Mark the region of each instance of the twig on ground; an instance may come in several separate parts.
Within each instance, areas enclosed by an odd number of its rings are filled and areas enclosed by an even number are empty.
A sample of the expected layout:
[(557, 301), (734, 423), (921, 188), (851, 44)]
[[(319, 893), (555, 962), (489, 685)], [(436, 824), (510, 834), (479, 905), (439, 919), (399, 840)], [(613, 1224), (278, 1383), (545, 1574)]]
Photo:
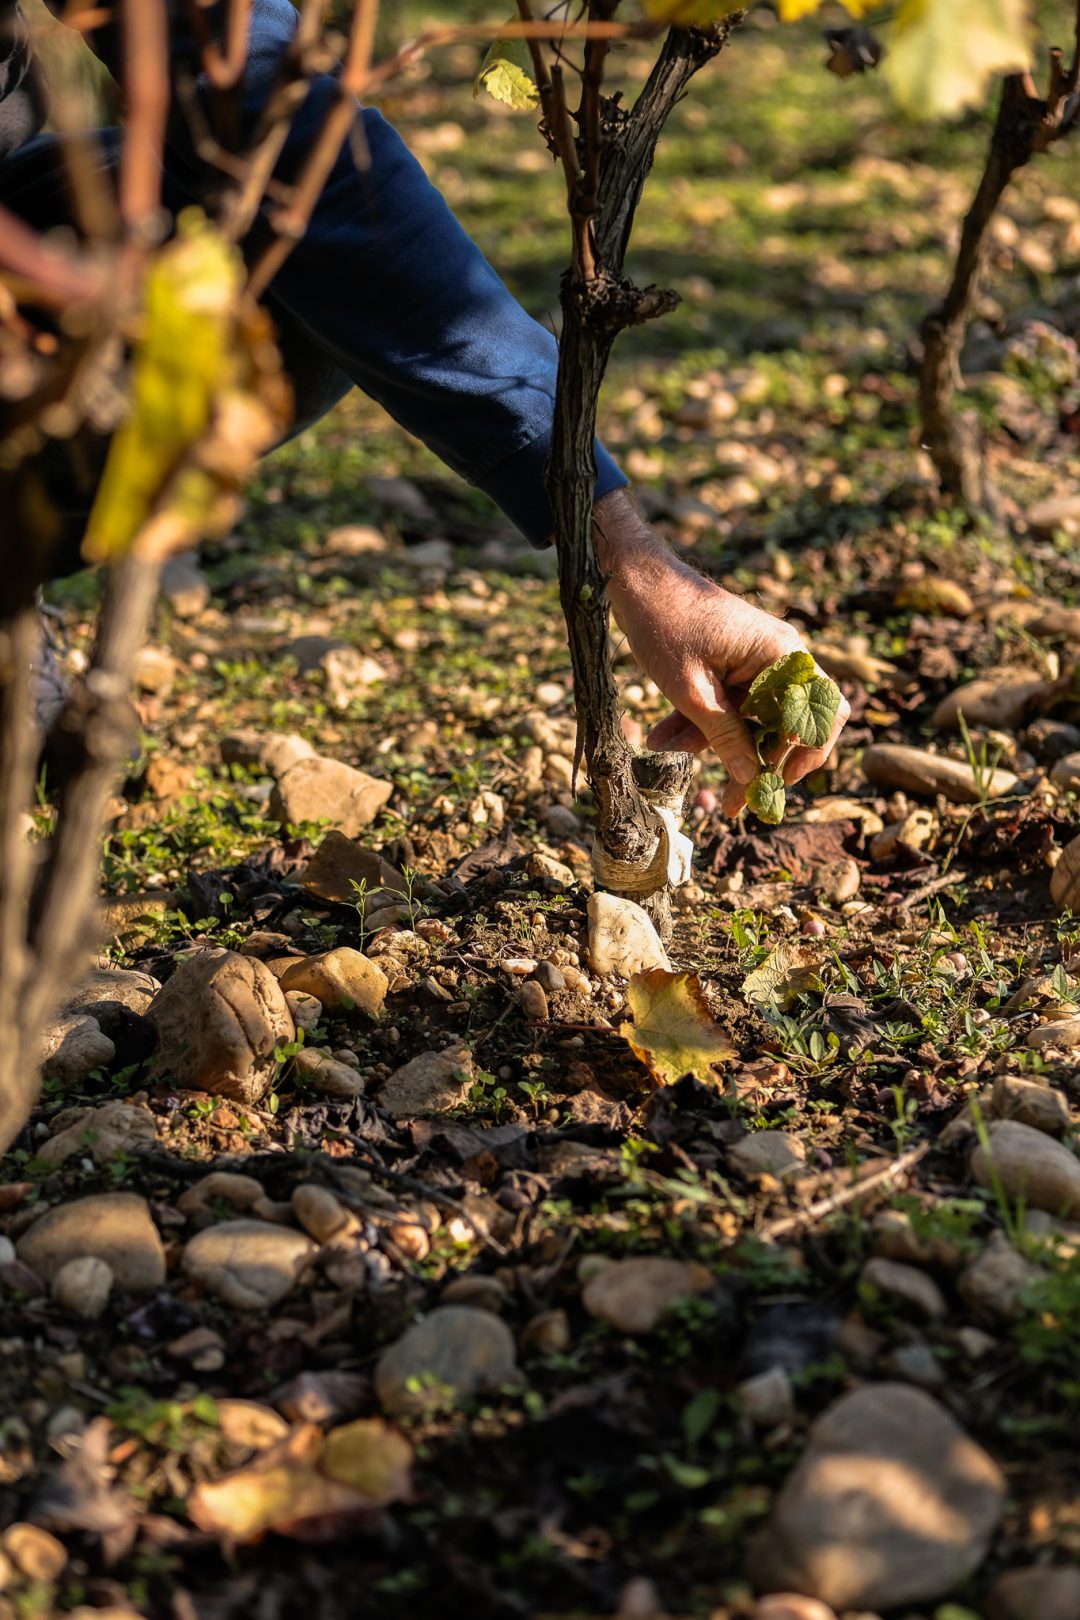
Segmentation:
[(867, 1194), (904, 1176), (929, 1154), (932, 1144), (927, 1142), (902, 1154), (894, 1161), (877, 1172), (795, 1213), (768, 1223), (755, 1235), (763, 1240), (770, 1241), (826, 1218), (838, 1210), (858, 1200)]

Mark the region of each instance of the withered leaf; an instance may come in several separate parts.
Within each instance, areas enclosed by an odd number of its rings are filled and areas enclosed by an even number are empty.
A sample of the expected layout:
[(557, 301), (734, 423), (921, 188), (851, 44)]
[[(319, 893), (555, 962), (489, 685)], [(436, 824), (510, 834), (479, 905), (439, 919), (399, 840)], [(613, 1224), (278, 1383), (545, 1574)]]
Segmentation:
[(413, 1450), (406, 1438), (379, 1419), (354, 1421), (325, 1435), (314, 1425), (302, 1425), (246, 1466), (218, 1481), (198, 1485), (189, 1497), (188, 1512), (199, 1529), (239, 1542), (255, 1541), (270, 1531), (307, 1540), (330, 1539), (377, 1510), (410, 1496)]
[(687, 1073), (706, 1083), (716, 1084), (714, 1067), (735, 1057), (735, 1049), (708, 1009), (698, 977), (688, 973), (676, 973), (660, 968), (634, 974), (628, 983), (627, 998), (634, 1021), (620, 1026), (619, 1033), (660, 1084), (673, 1084)]
[(765, 1009), (774, 1003), (783, 1011), (792, 1004), (800, 993), (823, 989), (820, 971), (825, 954), (822, 946), (812, 941), (784, 941), (777, 945), (761, 964), (746, 976), (742, 988), (744, 998)]

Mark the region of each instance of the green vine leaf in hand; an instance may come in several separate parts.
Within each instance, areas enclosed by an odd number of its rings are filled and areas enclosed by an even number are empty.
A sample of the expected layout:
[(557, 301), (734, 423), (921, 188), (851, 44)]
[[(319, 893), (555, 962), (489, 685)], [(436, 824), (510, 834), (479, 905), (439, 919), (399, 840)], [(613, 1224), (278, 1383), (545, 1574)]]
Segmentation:
[(747, 805), (760, 820), (770, 825), (778, 825), (782, 822), (786, 806), (786, 792), (783, 777), (774, 771), (764, 770), (750, 782), (746, 791)]
[(836, 684), (819, 671), (809, 652), (799, 651), (787, 655), (758, 674), (750, 688), (741, 712), (764, 732), (788, 741), (795, 739), (806, 746), (823, 747), (830, 736), (839, 710), (840, 692)]
[(776, 825), (782, 821), (787, 801), (782, 773), (784, 760), (796, 745), (818, 748), (824, 747), (832, 734), (842, 698), (837, 684), (819, 671), (810, 653), (801, 650), (787, 655), (759, 673), (752, 683), (742, 707), (742, 714), (750, 723), (763, 769), (747, 788), (747, 805), (765, 824)]

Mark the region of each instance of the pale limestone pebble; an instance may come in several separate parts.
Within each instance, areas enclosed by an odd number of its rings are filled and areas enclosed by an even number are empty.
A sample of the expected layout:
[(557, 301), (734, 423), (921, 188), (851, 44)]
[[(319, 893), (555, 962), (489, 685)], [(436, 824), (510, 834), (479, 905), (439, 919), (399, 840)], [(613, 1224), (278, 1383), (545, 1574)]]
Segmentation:
[(300, 991), (313, 996), (326, 1008), (337, 1008), (350, 1001), (356, 1009), (374, 1018), (381, 1012), (388, 988), (388, 979), (379, 967), (366, 956), (350, 947), (338, 948), (291, 962), (285, 969), (279, 981), (283, 992)]
[(95, 1606), (79, 1605), (73, 1609), (65, 1612), (65, 1620), (135, 1620), (134, 1612), (128, 1607), (109, 1606), (102, 1608)]
[(235, 1220), (208, 1227), (191, 1238), (183, 1250), (182, 1265), (186, 1275), (224, 1303), (240, 1310), (268, 1309), (289, 1295), (316, 1251), (316, 1246), (306, 1234), (260, 1221)]
[(439, 1052), (432, 1051), (421, 1054), (394, 1072), (378, 1091), (378, 1106), (395, 1118), (421, 1117), (445, 1112), (462, 1102), (472, 1082), (474, 1066), (471, 1050), (461, 1042)]
[(226, 1397), (217, 1399), (216, 1404), (218, 1428), (225, 1439), (235, 1446), (252, 1451), (264, 1450), (284, 1439), (289, 1432), (289, 1424), (277, 1411), (256, 1401), (240, 1398)]
[(542, 851), (536, 851), (529, 856), (526, 865), (527, 876), (538, 879), (549, 892), (560, 893), (573, 887), (577, 880), (573, 869), (549, 853)]
[(149, 974), (140, 971), (101, 966), (88, 971), (68, 1000), (65, 1011), (69, 1013), (89, 1012), (94, 1017), (100, 1016), (96, 1009), (119, 1007), (141, 1016), (145, 1013), (154, 996), (161, 987), (160, 982)]
[(806, 1169), (806, 1148), (801, 1139), (791, 1133), (778, 1130), (750, 1132), (726, 1150), (729, 1164), (748, 1180), (754, 1180), (766, 1175), (783, 1180), (799, 1174)]
[(185, 620), (197, 618), (208, 606), (211, 600), (210, 584), (199, 565), (197, 557), (190, 554), (180, 554), (169, 559), (162, 568), (159, 587), (162, 596), (176, 617)]
[(986, 1598), (988, 1620), (1080, 1620), (1080, 1566), (1070, 1565), (1044, 1565), (1007, 1571), (995, 1580)]
[(297, 1219), (308, 1234), (320, 1244), (327, 1242), (336, 1235), (356, 1225), (355, 1217), (343, 1207), (333, 1192), (326, 1188), (313, 1183), (302, 1183), (293, 1189), (291, 1197), (291, 1207)]
[(1080, 1215), (1080, 1161), (1068, 1148), (1043, 1132), (1013, 1120), (991, 1121), (987, 1128), (989, 1150), (980, 1143), (972, 1153), (971, 1170), (978, 1185), (992, 1189), (996, 1182), (1011, 1203), (1022, 1199), (1028, 1207), (1063, 1216)]
[(614, 972), (628, 978), (638, 972), (656, 968), (671, 970), (670, 961), (651, 920), (641, 907), (627, 899), (598, 891), (590, 896), (587, 904), (588, 924), (588, 954), (590, 967), (601, 979)]
[(947, 1314), (947, 1304), (941, 1290), (933, 1279), (915, 1266), (880, 1257), (873, 1257), (862, 1266), (859, 1280), (861, 1285), (887, 1297), (898, 1305), (912, 1307), (926, 1321), (940, 1320)]
[(95, 1069), (106, 1066), (114, 1060), (116, 1048), (112, 1040), (103, 1033), (96, 1019), (88, 1014), (79, 1013), (57, 1019), (47, 1030), (43, 1040), (41, 1061), (44, 1073), (57, 1077), (67, 1084), (79, 1084)]
[(335, 1098), (349, 1099), (364, 1095), (366, 1086), (354, 1067), (339, 1061), (326, 1049), (303, 1047), (296, 1055), (293, 1061), (298, 1077), (319, 1094)]
[(99, 914), (101, 935), (107, 939), (121, 942), (127, 946), (142, 942), (153, 936), (159, 920), (172, 910), (190, 903), (186, 892), (178, 889), (157, 889), (109, 897), (102, 901)]
[(362, 886), (367, 907), (372, 907), (374, 898), (390, 890), (389, 898), (396, 898), (407, 891), (404, 875), (374, 851), (366, 848), (337, 830), (330, 829), (300, 875), (301, 887), (322, 899), (337, 903), (359, 904), (359, 890)]
[(1025, 1035), (1024, 1044), (1029, 1049), (1039, 1051), (1052, 1048), (1064, 1051), (1075, 1050), (1080, 1044), (1080, 1016), (1066, 1016), (1049, 1018)]
[(371, 525), (347, 524), (335, 528), (327, 534), (324, 544), (324, 551), (330, 555), (353, 556), (382, 556), (391, 550), (391, 542), (383, 532)]
[(133, 685), (141, 692), (160, 697), (166, 697), (175, 683), (180, 667), (176, 659), (164, 649), (146, 644), (136, 653), (132, 663), (131, 674)]
[[(1059, 530), (1073, 538), (1080, 532), (1080, 497), (1070, 494), (1048, 496), (1029, 507), (1026, 515), (1029, 528), (1033, 536), (1042, 539), (1051, 539)], [(1054, 604), (1030, 625), (1032, 634), (1041, 636), (1064, 635), (1074, 638), (1080, 635), (1080, 610)]]
[(323, 1007), (318, 998), (301, 991), (285, 991), (285, 1000), (297, 1030), (302, 1030), (306, 1033), (311, 1033), (318, 1026), (323, 1016)]
[(538, 964), (535, 958), (527, 957), (512, 957), (502, 959), (499, 963), (500, 970), (512, 977), (524, 978), (535, 972)]
[(55, 1583), (64, 1572), (68, 1561), (67, 1550), (59, 1540), (45, 1529), (29, 1523), (17, 1522), (8, 1526), (0, 1536), (0, 1549), (21, 1576), (30, 1581), (46, 1586)]
[(157, 1133), (156, 1119), (144, 1104), (116, 1100), (97, 1106), (64, 1111), (51, 1122), (54, 1133), (38, 1150), (38, 1157), (48, 1164), (58, 1165), (79, 1153), (88, 1154), (95, 1164), (102, 1165), (118, 1155), (135, 1153), (155, 1142)]
[(559, 1307), (538, 1313), (529, 1320), (521, 1334), (521, 1346), (524, 1351), (540, 1356), (562, 1355), (569, 1350), (572, 1340), (567, 1312)]
[(794, 1391), (789, 1374), (783, 1367), (773, 1366), (738, 1383), (735, 1391), (747, 1415), (756, 1427), (771, 1429), (791, 1421), (795, 1413)]
[(386, 671), (376, 660), (356, 647), (338, 638), (315, 634), (297, 637), (283, 649), (283, 656), (294, 659), (301, 675), (321, 675), (329, 707), (342, 713), (356, 698), (366, 694), (370, 687), (386, 680)]
[(994, 1232), (983, 1250), (960, 1274), (957, 1281), (957, 1289), (964, 1303), (977, 1319), (990, 1322), (1011, 1321), (1024, 1314), (1026, 1292), (1045, 1275), (1041, 1268), (1029, 1261), (1014, 1248), (1002, 1232)]
[(516, 1353), (513, 1336), (504, 1322), (490, 1311), (462, 1305), (442, 1305), (412, 1325), (401, 1338), (383, 1352), (375, 1367), (375, 1390), (382, 1407), (393, 1416), (418, 1414), (449, 1401), (454, 1403), (513, 1382), (517, 1376)]
[(896, 1344), (881, 1361), (881, 1370), (892, 1376), (932, 1392), (942, 1389), (946, 1383), (946, 1371), (929, 1345), (919, 1341)]
[(892, 688), (906, 683), (906, 678), (896, 665), (871, 653), (868, 637), (854, 635), (835, 642), (814, 640), (814, 658), (821, 668), (836, 681), (855, 680), (870, 688), (879, 687)]
[(884, 823), (880, 815), (867, 802), (848, 797), (830, 796), (815, 801), (798, 819), (807, 824), (831, 823), (836, 821), (853, 820), (859, 823), (863, 836), (870, 838), (884, 830)]
[(1050, 781), (1064, 791), (1080, 791), (1080, 751), (1067, 753), (1056, 761), (1050, 771)]
[(944, 1598), (972, 1575), (984, 1559), (1005, 1506), (1005, 1481), (995, 1462), (963, 1431), (948, 1411), (925, 1392), (900, 1383), (876, 1383), (840, 1396), (812, 1425), (806, 1451), (780, 1491), (768, 1523), (751, 1548), (750, 1569), (756, 1585), (777, 1591), (797, 1590), (839, 1610), (865, 1608), (885, 1611)]
[(45, 1212), (21, 1235), (16, 1244), (17, 1258), (47, 1284), (69, 1260), (91, 1255), (105, 1261), (112, 1270), (118, 1292), (152, 1292), (164, 1284), (166, 1269), (164, 1248), (145, 1199), (130, 1193), (107, 1193), (74, 1200)]
[(891, 823), (871, 839), (868, 852), (874, 861), (880, 863), (893, 859), (900, 845), (915, 851), (923, 850), (931, 844), (938, 830), (938, 819), (931, 809), (924, 807), (911, 810), (901, 819)]
[(225, 1354), (225, 1344), (221, 1336), (212, 1330), (204, 1327), (197, 1327), (171, 1341), (166, 1347), (167, 1354), (175, 1359), (186, 1362), (196, 1371), (207, 1372), (219, 1371), (224, 1366)]
[(584, 1280), (583, 1304), (590, 1315), (606, 1322), (625, 1335), (647, 1334), (653, 1331), (668, 1312), (681, 1301), (712, 1289), (714, 1280), (710, 1272), (700, 1264), (657, 1256), (647, 1256), (606, 1262), (600, 1257), (589, 1257), (600, 1262)]
[(1080, 834), (1065, 845), (1050, 876), (1050, 894), (1055, 904), (1063, 909), (1067, 908), (1080, 913)]
[(201, 1178), (179, 1196), (175, 1205), (182, 1215), (190, 1217), (211, 1209), (219, 1203), (234, 1209), (250, 1210), (264, 1197), (262, 1185), (255, 1177), (235, 1172), (215, 1171)]
[(992, 1094), (991, 1109), (994, 1117), (1000, 1120), (1011, 1119), (1052, 1136), (1061, 1136), (1070, 1126), (1070, 1113), (1067, 1101), (1063, 1094), (1047, 1084), (1001, 1074), (995, 1081)]
[(521, 1013), (526, 1022), (543, 1023), (548, 1021), (550, 1013), (546, 994), (540, 983), (533, 980), (526, 980), (517, 990), (517, 1001)]
[(488, 1275), (468, 1275), (455, 1278), (443, 1288), (439, 1303), (465, 1305), (498, 1313), (508, 1304), (509, 1298), (507, 1288), (497, 1277)]
[(970, 727), (988, 727), (1012, 731), (1022, 726), (1036, 700), (1051, 689), (1043, 674), (1033, 669), (1011, 668), (988, 673), (956, 689), (940, 701), (933, 712), (931, 723), (937, 730), (958, 730), (960, 714)]
[(232, 951), (204, 950), (182, 962), (151, 1004), (146, 1017), (158, 1032), (158, 1046), (151, 1065), (151, 1079), (169, 1077), (179, 1086), (208, 1092), (248, 1106), (256, 1105), (270, 1089), (277, 1071), (276, 1048), (294, 1039), (295, 1028), (281, 986), (263, 962)]
[[(838, 1620), (834, 1610), (816, 1599), (793, 1593), (770, 1594), (759, 1599), (752, 1612), (751, 1620)], [(877, 1620), (871, 1616), (859, 1616), (855, 1620)]]
[(919, 1232), (907, 1210), (887, 1208), (875, 1215), (871, 1224), (871, 1240), (875, 1256), (916, 1266), (930, 1266), (950, 1270), (959, 1265), (963, 1258), (963, 1251), (959, 1245), (947, 1236)]
[(63, 1311), (82, 1320), (91, 1321), (100, 1317), (106, 1308), (114, 1283), (114, 1274), (107, 1262), (94, 1255), (83, 1255), (66, 1261), (53, 1276), (51, 1287), (52, 1298)]
[(964, 1355), (973, 1361), (978, 1361), (998, 1348), (998, 1342), (993, 1336), (979, 1328), (966, 1325), (956, 1331), (956, 1341)]
[(812, 869), (811, 879), (819, 894), (833, 906), (841, 906), (852, 901), (859, 891), (861, 880), (861, 870), (856, 860), (850, 856), (844, 856), (834, 862)]
[(987, 773), (981, 785), (971, 764), (907, 745), (893, 744), (873, 744), (864, 750), (861, 761), (864, 777), (873, 784), (925, 796), (942, 795), (951, 802), (961, 804), (978, 803), (984, 790), (989, 798), (1012, 792), (1019, 786), (1019, 779), (1012, 773), (999, 768)]
[(277, 779), (301, 761), (315, 757), (315, 748), (298, 734), (270, 733), (252, 730), (231, 733), (221, 739), (220, 752), (223, 764), (252, 768)]
[(312, 1370), (299, 1373), (276, 1391), (271, 1399), (286, 1419), (299, 1423), (316, 1423), (324, 1427), (331, 1427), (359, 1413), (368, 1395), (369, 1382), (364, 1374), (341, 1370)]
[(316, 756), (299, 761), (277, 778), (269, 801), (268, 815), (283, 826), (326, 821), (349, 837), (354, 837), (373, 821), (392, 795), (393, 784), (338, 761)]

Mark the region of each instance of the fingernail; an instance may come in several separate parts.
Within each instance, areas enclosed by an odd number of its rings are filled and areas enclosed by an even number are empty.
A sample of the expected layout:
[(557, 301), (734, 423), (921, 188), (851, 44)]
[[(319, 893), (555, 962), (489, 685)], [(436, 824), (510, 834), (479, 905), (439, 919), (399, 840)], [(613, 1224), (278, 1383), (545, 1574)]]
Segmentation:
[(730, 763), (729, 770), (730, 775), (742, 786), (748, 785), (758, 773), (758, 765), (745, 756), (739, 756)]

